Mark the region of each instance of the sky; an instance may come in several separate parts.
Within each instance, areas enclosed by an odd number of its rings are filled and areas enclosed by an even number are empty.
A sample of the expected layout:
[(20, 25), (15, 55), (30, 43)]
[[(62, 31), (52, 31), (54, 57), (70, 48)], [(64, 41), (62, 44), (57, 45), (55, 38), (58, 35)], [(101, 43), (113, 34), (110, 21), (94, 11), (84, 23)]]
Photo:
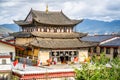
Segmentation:
[(0, 24), (8, 24), (13, 23), (13, 20), (24, 20), (27, 15), (29, 12), (31, 8), (35, 10), (45, 11), (46, 9), (46, 5), (48, 5), (48, 10), (51, 11), (60, 11), (62, 10), (64, 14), (68, 16), (69, 18), (74, 19), (91, 19), (103, 21), (110, 21), (108, 22), (115, 20), (120, 20), (120, 0), (0, 0)]

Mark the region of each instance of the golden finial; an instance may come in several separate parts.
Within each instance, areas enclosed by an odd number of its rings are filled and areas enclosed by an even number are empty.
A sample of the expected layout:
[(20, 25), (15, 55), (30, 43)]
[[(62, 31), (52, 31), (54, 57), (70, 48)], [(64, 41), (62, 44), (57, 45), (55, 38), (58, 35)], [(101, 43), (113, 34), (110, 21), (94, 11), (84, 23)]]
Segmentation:
[(46, 6), (46, 13), (48, 13), (48, 3)]

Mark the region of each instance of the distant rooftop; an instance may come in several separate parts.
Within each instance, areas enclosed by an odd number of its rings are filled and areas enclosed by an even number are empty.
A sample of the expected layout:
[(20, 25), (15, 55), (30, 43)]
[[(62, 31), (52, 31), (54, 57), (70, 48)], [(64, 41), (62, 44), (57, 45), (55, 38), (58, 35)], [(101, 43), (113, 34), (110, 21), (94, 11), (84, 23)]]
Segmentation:
[(88, 36), (81, 38), (82, 41), (86, 41), (97, 42), (102, 42), (103, 41), (114, 37), (114, 35), (97, 35), (93, 36)]
[(117, 38), (117, 39), (110, 41), (100, 45), (101, 46), (114, 46), (112, 47), (120, 46), (120, 38)]

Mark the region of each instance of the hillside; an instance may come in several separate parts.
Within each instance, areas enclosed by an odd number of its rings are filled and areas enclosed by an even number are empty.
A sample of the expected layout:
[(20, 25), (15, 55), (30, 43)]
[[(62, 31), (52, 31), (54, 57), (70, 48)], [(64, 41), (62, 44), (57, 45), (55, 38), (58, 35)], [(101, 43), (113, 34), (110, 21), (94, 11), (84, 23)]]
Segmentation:
[(16, 24), (3, 24), (0, 26), (2, 26), (8, 29), (13, 31), (14, 32), (20, 31), (19, 30), (19, 26)]
[(5, 26), (0, 26), (0, 34), (5, 34), (13, 32), (13, 31), (9, 29), (4, 27)]
[(116, 32), (120, 32), (120, 20), (116, 20), (111, 22), (106, 22), (102, 21), (94, 20), (85, 19), (84, 21), (76, 26), (74, 30), (78, 32), (86, 32), (90, 34), (96, 34), (94, 33), (101, 34), (109, 33)]

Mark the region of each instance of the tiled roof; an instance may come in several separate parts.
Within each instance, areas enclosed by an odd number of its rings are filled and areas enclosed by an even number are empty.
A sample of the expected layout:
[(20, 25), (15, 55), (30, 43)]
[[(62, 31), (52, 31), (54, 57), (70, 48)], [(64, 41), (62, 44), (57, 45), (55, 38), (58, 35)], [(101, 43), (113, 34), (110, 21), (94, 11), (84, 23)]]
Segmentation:
[(97, 42), (102, 42), (102, 41), (115, 37), (112, 35), (98, 35), (94, 36), (88, 36), (81, 38), (82, 41), (86, 41)]
[(23, 20), (16, 21), (14, 20), (15, 23), (19, 25), (26, 25), (30, 24), (30, 23)]
[(41, 38), (37, 38), (35, 42), (35, 40), (32, 42), (30, 44), (37, 47), (44, 48), (56, 49), (60, 49), (63, 48), (61, 49), (66, 48), (64, 49), (71, 48), (76, 48), (87, 47), (96, 46), (96, 44), (88, 42), (81, 41), (78, 39), (77, 38), (73, 39), (53, 39), (47, 38), (45, 39)]
[(10, 33), (10, 36), (18, 37), (22, 38), (27, 37), (31, 37), (33, 35), (29, 32), (13, 32), (15, 33)]
[(50, 10), (47, 14), (45, 11), (40, 11), (32, 10), (32, 12), (36, 18), (34, 18), (35, 20), (41, 23), (47, 24), (51, 24), (58, 25), (59, 24), (60, 26), (60, 24), (64, 25), (69, 24), (67, 25), (71, 24), (74, 25), (72, 24), (76, 24), (82, 20), (73, 21), (66, 16), (64, 15), (62, 11), (60, 12), (50, 12)]
[(32, 35), (43, 38), (67, 38), (65, 39), (70, 38), (78, 38), (88, 35), (85, 33), (81, 33), (73, 32), (69, 33), (63, 32), (65, 33), (60, 33), (46, 32), (31, 32)]
[(101, 46), (114, 46), (112, 47), (120, 46), (120, 38), (117, 38), (117, 39), (110, 41), (100, 45)]
[(11, 35), (15, 37), (21, 37), (19, 38), (24, 37), (22, 38), (27, 37), (29, 37), (34, 36), (42, 38), (80, 38), (87, 35), (86, 33), (79, 33), (75, 32), (69, 33), (59, 33), (45, 32), (38, 32), (34, 31), (36, 32), (16, 32), (9, 35)]
[(96, 46), (96, 43), (84, 41), (80, 41), (79, 38), (80, 38), (87, 35), (88, 34), (82, 33), (77, 33), (73, 32), (69, 33), (59, 33), (45, 32), (20, 32), (16, 33), (12, 36), (19, 37), (24, 37), (22, 38), (27, 37), (31, 37), (35, 39), (28, 44), (30, 44), (37, 47), (44, 48), (56, 49), (59, 48), (76, 48), (87, 47)]
[[(32, 20), (34, 20), (38, 22), (39, 23), (43, 24), (56, 25), (75, 25), (83, 21), (83, 19), (79, 20), (72, 20), (67, 17), (62, 11), (59, 12), (55, 11), (57, 12), (49, 11), (46, 13), (45, 11), (41, 11), (33, 10), (31, 9), (30, 13), (27, 15), (32, 14)], [(14, 21), (16, 24), (21, 25), (26, 25), (31, 23), (32, 22), (28, 22), (24, 20), (19, 20), (21, 21)]]

